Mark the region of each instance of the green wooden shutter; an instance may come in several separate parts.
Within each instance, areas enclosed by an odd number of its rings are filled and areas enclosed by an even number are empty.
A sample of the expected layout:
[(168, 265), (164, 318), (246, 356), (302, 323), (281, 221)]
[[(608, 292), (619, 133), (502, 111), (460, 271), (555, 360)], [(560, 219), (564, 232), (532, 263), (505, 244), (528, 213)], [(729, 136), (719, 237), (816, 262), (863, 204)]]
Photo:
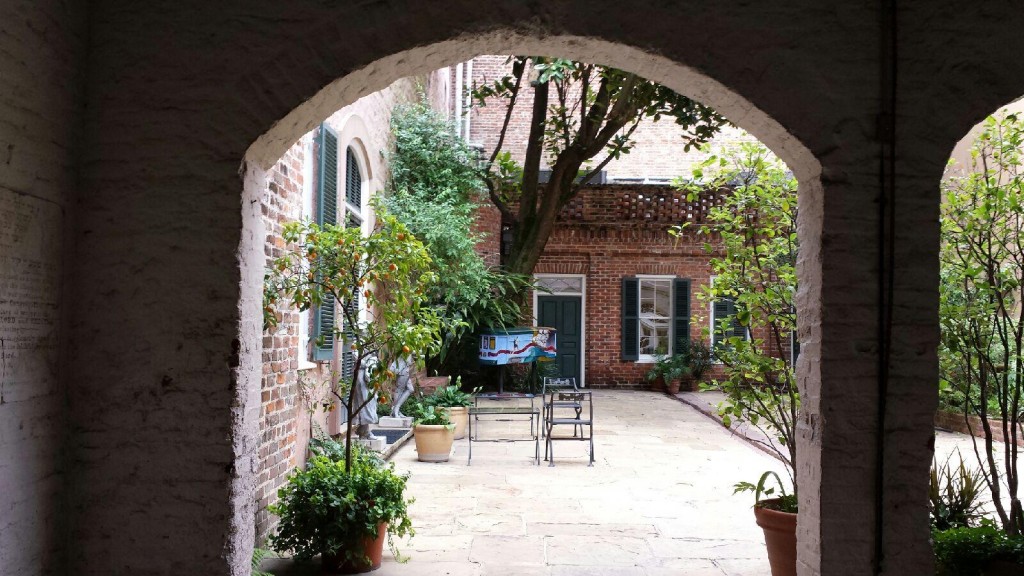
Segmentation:
[(346, 151), (346, 202), (361, 211), (362, 197), (362, 176), (353, 150), (350, 146)]
[[(713, 329), (714, 339), (713, 346), (720, 346), (721, 340), (735, 336), (746, 337), (747, 333), (746, 327), (741, 324), (737, 318), (737, 310), (735, 302), (732, 298), (723, 298), (714, 302), (714, 324)], [(728, 319), (728, 323), (724, 330), (722, 328), (722, 320)]]
[(673, 352), (678, 353), (688, 348), (690, 341), (690, 316), (691, 312), (690, 301), (690, 294), (691, 280), (676, 278), (673, 282), (673, 323), (672, 327), (673, 333)]
[(639, 357), (639, 280), (634, 277), (624, 277), (622, 281), (622, 303), (621, 312), (622, 316), (621, 329), (621, 352), (623, 361), (637, 361)]
[[(338, 162), (338, 136), (327, 124), (321, 124), (319, 137), (317, 141), (318, 151), (317, 178), (317, 223), (322, 226), (337, 224)], [(334, 331), (336, 319), (335, 301), (333, 297), (327, 297), (321, 305), (316, 307), (314, 315), (314, 328), (312, 336), (314, 340), (313, 360), (329, 360), (333, 358), (335, 335)]]
[(343, 334), (344, 339), (341, 354), (341, 369), (340, 369), (342, 380), (346, 382), (351, 382), (353, 377), (355, 353), (350, 346), (355, 336), (352, 325), (345, 318), (356, 318), (358, 314), (360, 297), (358, 293), (358, 287), (353, 287), (353, 298), (344, 303), (345, 315), (342, 319), (344, 325)]

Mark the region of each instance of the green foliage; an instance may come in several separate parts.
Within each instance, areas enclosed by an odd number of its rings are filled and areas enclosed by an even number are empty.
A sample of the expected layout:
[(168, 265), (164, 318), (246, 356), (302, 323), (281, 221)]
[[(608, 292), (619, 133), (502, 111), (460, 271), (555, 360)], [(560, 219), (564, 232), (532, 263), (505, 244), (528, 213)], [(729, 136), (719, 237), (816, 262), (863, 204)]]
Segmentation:
[[(335, 329), (335, 346), (347, 346), (353, 352), (354, 368), (351, 379), (332, 382), (328, 389), (330, 397), (322, 402), (330, 409), (340, 400), (348, 409), (348, 422), (363, 407), (355, 403), (356, 379), (364, 362), (373, 355), (379, 359), (378, 369), (368, 371), (368, 388), (373, 396), (387, 389), (395, 376), (386, 368), (400, 357), (421, 356), (436, 352), (440, 342), (440, 320), (435, 309), (429, 305), (429, 296), (438, 279), (425, 247), (407, 228), (381, 206), (377, 206), (377, 227), (365, 238), (359, 227), (321, 226), (306, 222), (295, 222), (284, 225), (283, 238), (287, 244), (283, 254), (274, 260), (265, 278), (265, 299), (273, 305), (282, 300), (303, 310), (316, 306), (344, 303), (360, 297), (364, 304), (365, 317), (349, 306), (337, 307), (343, 319)], [(269, 315), (268, 323), (276, 323), (276, 317)]]
[(646, 375), (647, 380), (654, 380), (661, 377), (667, 382), (687, 378), (699, 380), (714, 361), (711, 351), (703, 341), (699, 340), (694, 342), (684, 342), (673, 355), (658, 356), (654, 365)]
[(473, 405), (473, 397), (471, 393), (466, 393), (461, 390), (461, 378), (457, 378), (456, 383), (445, 387), (440, 387), (431, 395), (424, 398), (424, 402), (427, 406), (442, 407), (467, 407)]
[(318, 554), (342, 554), (349, 560), (355, 562), (365, 561), (358, 549), (358, 543), (365, 537), (377, 537), (379, 522), (389, 523), (389, 544), (396, 555), (392, 537), (413, 534), (404, 493), (408, 476), (395, 474), (393, 465), (381, 466), (362, 458), (356, 458), (347, 472), (345, 463), (322, 456), (315, 456), (309, 460), (305, 469), (293, 471), (289, 476), (287, 484), (278, 491), (278, 502), (268, 509), (281, 518), (276, 533), (270, 537), (274, 548), (281, 552), (292, 551), (299, 560), (307, 560)]
[(260, 570), (262, 562), (265, 558), (271, 555), (271, 551), (257, 547), (253, 551), (251, 562), (251, 576), (273, 576), (269, 573)]
[(990, 415), (1001, 419), (1005, 438), (1016, 436), (1024, 409), (1021, 401), (1024, 384), (1024, 309), (1021, 305), (1021, 288), (1024, 283), (1024, 217), (1024, 161), (1024, 121), (1012, 113), (1001, 118), (989, 117), (971, 150), (971, 160), (965, 174), (948, 177), (943, 183), (940, 303), (941, 344), (939, 352), (944, 401), (960, 404), (962, 412), (975, 414), (983, 420), (984, 448), (977, 450), (994, 506), (1003, 527), (1009, 534), (1019, 534), (1024, 528), (1024, 515), (1018, 493), (1017, 451), (1007, 451), (1002, 464), (993, 457), (993, 439), (990, 428), (1001, 425), (989, 421)]
[[(707, 225), (697, 232), (710, 237), (707, 244), (714, 281), (697, 294), (698, 300), (706, 304), (728, 298), (735, 303), (737, 320), (752, 337), (732, 336), (713, 353), (724, 366), (725, 380), (702, 385), (725, 392), (726, 399), (718, 408), (726, 427), (744, 421), (762, 431), (773, 442), (761, 442), (783, 460), (794, 486), (796, 453), (795, 430), (799, 400), (794, 368), (788, 355), (772, 356), (768, 349), (784, 350), (796, 325), (795, 296), (796, 292), (797, 220), (796, 181), (783, 163), (760, 143), (745, 143), (708, 157), (694, 173), (701, 181), (675, 183), (693, 199), (709, 187), (727, 190), (722, 204), (709, 210)], [(723, 319), (716, 329), (726, 334), (731, 319)], [(704, 337), (711, 338), (710, 330), (704, 327)], [(678, 234), (685, 224), (675, 229)]]
[(653, 366), (646, 375), (647, 380), (654, 380), (660, 377), (667, 383), (673, 381), (682, 379), (690, 375), (689, 359), (685, 356), (680, 354), (658, 356)]
[[(755, 497), (755, 506), (762, 506), (783, 512), (794, 513), (798, 511), (796, 494), (790, 494), (786, 492), (784, 484), (778, 474), (770, 470), (763, 473), (756, 484), (745, 482), (739, 482), (734, 485), (734, 494), (741, 492), (753, 492)], [(767, 486), (768, 477), (774, 477), (778, 491), (776, 496), (776, 487)], [(770, 499), (775, 500), (769, 504), (764, 501)]]
[(452, 424), (448, 412), (445, 410), (438, 410), (432, 405), (428, 405), (423, 408), (422, 414), (415, 420), (415, 425), (440, 425), (451, 426)]
[(982, 576), (987, 563), (993, 560), (1001, 560), (1020, 564), (1024, 564), (1024, 539), (1018, 536), (1009, 536), (997, 528), (993, 522), (987, 521), (976, 527), (961, 527), (933, 533), (934, 549), (937, 562), (938, 574), (945, 576)]
[(968, 469), (961, 458), (958, 466), (952, 467), (949, 457), (941, 467), (935, 460), (930, 472), (929, 500), (931, 525), (936, 531), (976, 525), (982, 516), (979, 510), (981, 506), (980, 495), (982, 484), (980, 471)]
[[(512, 227), (513, 236), (507, 266), (513, 273), (530, 274), (540, 256), (558, 214), (594, 176), (611, 161), (631, 152), (634, 143), (633, 134), (642, 119), (657, 121), (664, 117), (673, 119), (687, 148), (708, 142), (728, 121), (713, 110), (658, 84), (618, 69), (564, 59), (530, 56), (511, 57), (511, 73), (474, 90), (472, 94), (478, 106), (504, 105), (506, 114), (495, 149), (485, 164), (490, 198)], [(512, 160), (512, 155), (502, 148), (510, 121), (520, 103), (530, 109), (530, 133), (522, 167)], [(532, 102), (519, 99), (524, 80), (532, 84), (534, 91)], [(550, 166), (551, 176), (547, 184), (539, 185), (539, 172), (542, 162)]]
[(484, 200), (482, 174), (476, 167), (476, 153), (455, 134), (449, 122), (431, 108), (424, 99), (420, 102), (396, 107), (390, 124), (395, 148), (389, 159), (391, 171), (388, 194), (384, 202), (388, 209), (423, 242), (432, 260), (437, 279), (429, 293), (431, 302), (440, 307), (443, 320), (445, 343), (436, 362), (444, 362), (449, 352), (476, 340), (469, 336), (479, 327), (507, 325), (516, 321), (521, 314), (517, 301), (509, 296), (526, 290), (532, 284), (528, 278), (489, 268), (474, 249), (482, 235), (473, 232), (475, 209)]

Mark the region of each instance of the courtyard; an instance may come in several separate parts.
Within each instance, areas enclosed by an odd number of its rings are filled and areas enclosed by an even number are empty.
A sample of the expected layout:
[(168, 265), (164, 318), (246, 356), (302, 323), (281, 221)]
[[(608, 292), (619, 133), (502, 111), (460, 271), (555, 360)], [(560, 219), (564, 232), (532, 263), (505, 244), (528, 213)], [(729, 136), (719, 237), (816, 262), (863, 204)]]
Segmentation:
[[(555, 442), (555, 467), (533, 465), (534, 443), (529, 439), (529, 421), (479, 421), (479, 438), (519, 438), (518, 442), (474, 442), (472, 465), (467, 466), (468, 439), (456, 441), (450, 462), (441, 464), (418, 463), (413, 442), (406, 443), (391, 457), (398, 470), (411, 472), (408, 493), (416, 500), (409, 509), (417, 533), (411, 540), (395, 542), (409, 563), (400, 564), (386, 552), (379, 574), (477, 576), (510, 575), (570, 576), (575, 575), (655, 576), (684, 573), (695, 576), (759, 576), (769, 574), (761, 530), (754, 524), (751, 493), (733, 495), (733, 483), (754, 480), (767, 468), (784, 475), (782, 464), (694, 409), (664, 394), (644, 391), (595, 390), (595, 465), (589, 468), (586, 442)], [(275, 574), (306, 574), (282, 560), (267, 561), (264, 566)]]

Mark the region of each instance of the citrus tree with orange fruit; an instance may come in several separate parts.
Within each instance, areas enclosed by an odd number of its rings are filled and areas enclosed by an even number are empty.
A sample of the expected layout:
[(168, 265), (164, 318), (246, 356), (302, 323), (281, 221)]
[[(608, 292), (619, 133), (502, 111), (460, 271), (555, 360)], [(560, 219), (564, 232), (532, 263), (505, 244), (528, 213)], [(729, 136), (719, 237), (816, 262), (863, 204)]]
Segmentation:
[[(301, 311), (316, 306), (332, 306), (341, 314), (334, 330), (334, 342), (351, 350), (354, 366), (350, 377), (339, 378), (330, 386), (325, 405), (328, 410), (334, 409), (339, 401), (347, 408), (347, 423), (374, 398), (384, 396), (395, 378), (388, 368), (399, 357), (415, 355), (418, 359), (437, 351), (440, 341), (440, 318), (429, 302), (432, 287), (437, 281), (432, 261), (422, 243), (398, 220), (378, 207), (377, 226), (365, 237), (360, 228), (331, 225), (320, 226), (310, 222), (293, 222), (285, 225), (282, 237), (288, 245), (283, 254), (274, 260), (265, 277), (264, 302), (264, 324), (271, 327), (277, 323), (276, 307), (280, 304), (293, 304)], [(375, 368), (367, 371), (368, 396), (357, 404), (356, 381), (364, 365), (373, 356), (379, 360)], [(351, 465), (351, 426), (347, 426), (346, 471)], [(359, 301), (359, 306), (347, 305)]]

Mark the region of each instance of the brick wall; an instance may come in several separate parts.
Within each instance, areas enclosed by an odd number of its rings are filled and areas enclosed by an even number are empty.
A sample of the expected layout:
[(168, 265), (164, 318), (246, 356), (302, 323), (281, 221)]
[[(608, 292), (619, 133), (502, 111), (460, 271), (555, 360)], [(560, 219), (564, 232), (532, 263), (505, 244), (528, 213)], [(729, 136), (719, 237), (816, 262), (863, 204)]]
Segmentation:
[[(633, 134), (634, 146), (630, 153), (610, 162), (605, 169), (610, 179), (669, 179), (679, 176), (690, 178), (693, 167), (707, 156), (695, 150), (686, 151), (678, 127), (671, 118), (656, 121), (644, 119)], [(471, 143), (481, 145), (489, 152), (495, 148), (506, 112), (504, 101), (493, 97), (483, 107), (475, 106), (471, 109)], [(502, 148), (522, 163), (524, 158), (534, 91), (525, 77)], [(473, 82), (475, 86), (489, 84), (511, 72), (511, 64), (506, 64), (507, 55), (482, 55), (473, 59)], [(757, 140), (743, 130), (733, 126), (726, 126), (715, 140), (716, 147), (733, 142)], [(556, 96), (552, 93), (549, 100), (554, 102)], [(604, 158), (600, 154), (594, 162)]]
[[(722, 195), (729, 191), (707, 191), (693, 202), (687, 202), (684, 194), (665, 186), (608, 185), (587, 187), (560, 215), (559, 223), (551, 237), (535, 270), (536, 274), (586, 274), (585, 356), (587, 385), (598, 387), (648, 387), (645, 376), (652, 366), (649, 362), (622, 361), (621, 356), (621, 282), (624, 277), (639, 275), (667, 275), (691, 279), (691, 340), (709, 341), (705, 333), (710, 325), (709, 305), (700, 302), (696, 295), (708, 286), (711, 276), (709, 260), (712, 256), (704, 248), (706, 242), (715, 245), (714, 236), (698, 235), (697, 230), (703, 225), (708, 208), (721, 202)], [(685, 221), (693, 224), (677, 237), (668, 233), (669, 227)], [(770, 344), (765, 350), (770, 354), (789, 354), (788, 345), (782, 351)], [(721, 377), (721, 367), (710, 370), (708, 378)], [(754, 338), (766, 339), (767, 334), (755, 332)]]

